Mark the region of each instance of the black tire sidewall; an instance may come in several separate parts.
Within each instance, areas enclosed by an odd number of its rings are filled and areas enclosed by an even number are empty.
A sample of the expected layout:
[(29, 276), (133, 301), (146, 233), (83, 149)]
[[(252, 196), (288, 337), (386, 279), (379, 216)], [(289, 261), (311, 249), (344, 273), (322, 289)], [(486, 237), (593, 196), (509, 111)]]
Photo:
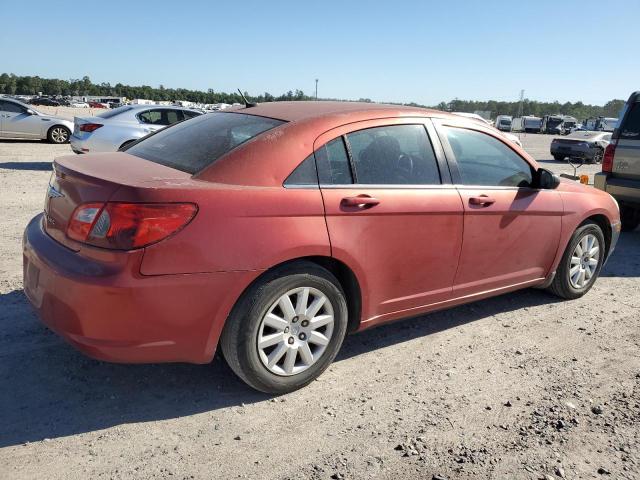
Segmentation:
[[(312, 273), (292, 273), (278, 278), (266, 279), (251, 291), (247, 292), (247, 301), (242, 302), (228, 321), (237, 322), (234, 338), (228, 339), (235, 344), (238, 366), (242, 371), (240, 376), (253, 387), (263, 392), (279, 394), (293, 391), (305, 386), (318, 377), (332, 362), (340, 349), (346, 333), (348, 320), (347, 307), (344, 294), (333, 276), (319, 268)], [(257, 337), (261, 322), (271, 305), (286, 291), (305, 286), (317, 289), (327, 296), (334, 310), (334, 330), (329, 344), (319, 360), (303, 372), (290, 376), (280, 376), (269, 371), (260, 360), (257, 347)]]
[[(606, 246), (603, 232), (597, 224), (593, 223), (586, 223), (580, 227), (575, 231), (563, 256), (562, 261), (562, 267), (558, 273), (561, 275), (562, 288), (573, 298), (577, 298), (582, 296), (590, 290), (597, 279), (603, 266), (606, 253)], [(600, 251), (600, 255), (598, 261), (598, 265), (594, 274), (587, 284), (580, 289), (574, 288), (570, 281), (569, 274), (571, 266), (571, 258), (576, 246), (586, 234), (592, 234), (598, 239)]]

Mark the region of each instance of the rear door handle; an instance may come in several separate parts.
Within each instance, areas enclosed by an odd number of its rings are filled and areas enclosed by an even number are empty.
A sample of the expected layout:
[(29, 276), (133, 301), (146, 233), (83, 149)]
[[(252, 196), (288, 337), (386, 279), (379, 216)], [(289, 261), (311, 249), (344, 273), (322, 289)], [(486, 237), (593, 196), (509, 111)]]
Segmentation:
[(495, 199), (486, 195), (481, 195), (477, 197), (470, 197), (469, 200), (469, 204), (471, 205), (482, 206), (487, 206), (491, 205), (495, 203)]
[(362, 209), (370, 208), (379, 204), (381, 202), (376, 198), (372, 197), (368, 195), (360, 195), (353, 197), (346, 197), (341, 200), (341, 206), (356, 207)]

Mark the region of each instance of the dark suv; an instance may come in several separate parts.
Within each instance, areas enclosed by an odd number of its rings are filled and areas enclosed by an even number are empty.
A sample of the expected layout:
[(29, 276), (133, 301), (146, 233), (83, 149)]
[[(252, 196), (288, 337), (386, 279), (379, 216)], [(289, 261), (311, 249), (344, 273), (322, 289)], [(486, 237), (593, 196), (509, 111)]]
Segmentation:
[(620, 116), (620, 121), (613, 133), (611, 143), (606, 147), (602, 164), (602, 172), (595, 175), (594, 186), (609, 193), (619, 202), (621, 212), (622, 230), (629, 231), (635, 229), (640, 222), (640, 90), (632, 93)]

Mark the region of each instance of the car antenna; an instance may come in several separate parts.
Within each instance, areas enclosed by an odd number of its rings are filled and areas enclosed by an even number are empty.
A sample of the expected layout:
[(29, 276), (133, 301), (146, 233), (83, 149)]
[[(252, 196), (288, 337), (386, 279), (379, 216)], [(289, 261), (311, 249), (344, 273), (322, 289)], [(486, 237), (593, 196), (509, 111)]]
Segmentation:
[(238, 91), (245, 104), (245, 108), (249, 108), (257, 106), (257, 103), (255, 103), (249, 102), (245, 96), (239, 88), (238, 87)]

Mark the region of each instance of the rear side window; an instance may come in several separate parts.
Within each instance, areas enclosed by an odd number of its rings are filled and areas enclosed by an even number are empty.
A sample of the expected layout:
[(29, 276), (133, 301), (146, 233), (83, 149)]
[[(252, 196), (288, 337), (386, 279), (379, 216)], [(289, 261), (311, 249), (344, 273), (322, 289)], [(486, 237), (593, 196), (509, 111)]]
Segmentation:
[(188, 119), (196, 117), (201, 115), (199, 112), (185, 110), (181, 112), (183, 113), (185, 119)]
[(17, 113), (24, 113), (26, 109), (17, 104), (12, 102), (6, 101), (0, 101), (0, 111), (10, 112)]
[(367, 129), (354, 132), (347, 135), (355, 168), (356, 184), (381, 184), (396, 185), (400, 184), (417, 185), (432, 185), (441, 183), (437, 162), (424, 125), (394, 125)]
[(315, 153), (315, 157), (317, 162), (318, 174), (320, 183), (325, 185), (336, 184), (340, 185), (353, 183), (348, 157), (343, 138), (339, 137), (329, 142), (318, 149)]
[(640, 103), (637, 102), (632, 104), (627, 114), (624, 118), (620, 127), (619, 137), (622, 139), (640, 140)]
[(284, 183), (284, 187), (309, 186), (318, 186), (318, 179), (315, 160), (313, 154), (310, 154), (288, 177)]
[(143, 112), (138, 115), (139, 120), (143, 123), (157, 125), (164, 125), (164, 126), (173, 124), (183, 120), (182, 112), (180, 110), (168, 109), (155, 109)]
[(219, 158), (239, 145), (264, 132), (283, 124), (283, 121), (269, 118), (237, 113), (210, 113), (162, 130), (129, 148), (127, 153), (192, 174), (196, 173), (212, 164)]
[(481, 132), (459, 128), (445, 127), (447, 139), (453, 151), (460, 173), (462, 184), (467, 185), (490, 186), (505, 186), (526, 187), (532, 185), (532, 168), (526, 161), (498, 139)]

